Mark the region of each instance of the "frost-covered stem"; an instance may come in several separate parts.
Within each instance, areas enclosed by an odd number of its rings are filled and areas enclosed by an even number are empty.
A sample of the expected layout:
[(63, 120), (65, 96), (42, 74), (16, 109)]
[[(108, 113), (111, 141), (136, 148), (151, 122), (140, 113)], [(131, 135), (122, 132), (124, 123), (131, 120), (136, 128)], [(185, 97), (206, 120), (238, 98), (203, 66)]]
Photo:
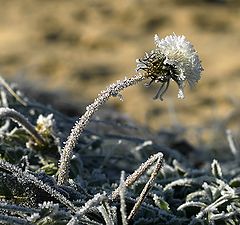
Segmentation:
[(126, 78), (123, 80), (112, 84), (105, 89), (107, 90), (103, 90), (94, 101), (93, 103), (86, 107), (86, 112), (79, 119), (75, 124), (71, 131), (69, 136), (68, 137), (64, 147), (62, 151), (60, 162), (58, 178), (58, 184), (61, 185), (65, 184), (67, 182), (69, 174), (70, 161), (72, 157), (73, 153), (73, 150), (77, 143), (79, 137), (89, 122), (90, 119), (97, 110), (98, 110), (100, 106), (106, 102), (111, 96), (115, 97), (119, 95), (119, 92), (128, 87), (136, 84), (146, 79), (143, 75), (139, 74), (130, 78)]
[(15, 110), (10, 108), (1, 107), (0, 110), (0, 118), (10, 118), (15, 121), (19, 124), (23, 126), (28, 132), (29, 133), (35, 138), (38, 143), (43, 144), (44, 144), (44, 141), (40, 134), (36, 131), (33, 125), (21, 114)]
[[(158, 160), (159, 161), (160, 159), (162, 163), (163, 158), (163, 154), (160, 152), (151, 156), (150, 157), (147, 161), (141, 164), (138, 169), (133, 172), (135, 173), (133, 173), (127, 177), (124, 183), (125, 188), (126, 187), (130, 187), (135, 181), (139, 179), (139, 178), (150, 166), (154, 164), (154, 162)], [(117, 198), (119, 195), (121, 187), (120, 186), (114, 190), (111, 195), (111, 199), (113, 200)]]
[(29, 183), (33, 184), (37, 187), (43, 190), (49, 194), (67, 207), (72, 211), (70, 212), (76, 212), (77, 210), (77, 208), (73, 205), (71, 201), (70, 201), (63, 195), (60, 192), (41, 180), (36, 177), (32, 174), (26, 171), (24, 171), (20, 168), (3, 160), (0, 159), (0, 168), (1, 168), (8, 171), (12, 173), (12, 175), (18, 179), (18, 181), (25, 183)]
[(130, 213), (127, 219), (128, 221), (132, 219), (135, 215), (140, 207), (142, 203), (146, 197), (149, 191), (150, 191), (154, 184), (154, 182), (160, 170), (163, 166), (163, 156), (161, 153), (161, 156), (160, 154), (156, 163), (156, 165), (148, 181), (144, 187), (138, 199)]
[(78, 215), (81, 215), (79, 216), (86, 214), (84, 213), (88, 212), (89, 209), (98, 205), (102, 202), (107, 200), (107, 198), (104, 192), (103, 194), (97, 193), (98, 194), (94, 195), (94, 197), (87, 201), (78, 211)]
[(127, 217), (126, 214), (126, 210), (125, 195), (125, 191), (126, 187), (124, 183), (125, 172), (123, 171), (121, 172), (120, 185), (119, 184), (120, 190), (119, 194), (120, 198), (120, 209), (122, 221), (122, 225), (128, 225)]

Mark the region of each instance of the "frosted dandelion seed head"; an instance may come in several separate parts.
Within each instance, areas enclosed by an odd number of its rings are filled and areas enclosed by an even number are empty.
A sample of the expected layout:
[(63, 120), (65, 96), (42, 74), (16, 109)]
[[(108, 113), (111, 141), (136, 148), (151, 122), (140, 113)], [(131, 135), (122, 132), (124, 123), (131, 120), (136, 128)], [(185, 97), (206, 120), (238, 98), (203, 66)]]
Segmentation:
[(137, 59), (137, 66), (136, 71), (144, 71), (144, 75), (151, 80), (148, 86), (155, 82), (159, 83), (160, 81), (161, 85), (154, 99), (158, 99), (163, 100), (163, 95), (167, 90), (169, 86), (170, 81), (172, 80), (176, 82), (178, 86), (179, 90), (178, 94), (178, 98), (184, 98), (184, 88), (186, 81), (192, 88), (196, 84), (201, 77), (201, 72), (203, 69), (200, 60), (196, 51), (193, 46), (183, 35), (179, 36), (173, 34), (160, 39), (158, 35), (155, 35), (154, 40), (157, 48), (153, 50), (149, 53), (145, 53), (144, 57)]

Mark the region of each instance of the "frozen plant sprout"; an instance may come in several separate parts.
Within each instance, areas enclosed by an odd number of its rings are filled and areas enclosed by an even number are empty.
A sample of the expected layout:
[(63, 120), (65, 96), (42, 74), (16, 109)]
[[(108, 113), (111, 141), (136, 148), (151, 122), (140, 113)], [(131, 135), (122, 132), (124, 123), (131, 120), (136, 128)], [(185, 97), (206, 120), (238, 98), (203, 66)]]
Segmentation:
[(176, 81), (179, 89), (178, 98), (184, 98), (184, 94), (183, 89), (186, 80), (192, 88), (197, 83), (200, 78), (201, 71), (203, 70), (197, 53), (190, 42), (186, 40), (185, 36), (178, 36), (174, 34), (166, 37), (161, 40), (158, 35), (155, 35), (154, 40), (157, 48), (149, 53), (145, 53), (144, 57), (136, 60), (137, 64), (136, 72), (141, 70), (145, 71), (144, 76), (151, 79), (151, 80), (148, 86), (154, 82), (158, 82), (162, 83), (154, 99), (158, 99), (163, 100), (163, 96), (169, 86), (170, 80)]
[(156, 34), (154, 39), (157, 48), (149, 53), (146, 53), (144, 57), (137, 60), (137, 67), (136, 69), (138, 73), (132, 77), (117, 81), (118, 82), (112, 84), (100, 93), (93, 103), (86, 107), (86, 111), (74, 125), (62, 151), (61, 155), (58, 179), (58, 184), (61, 185), (66, 184), (68, 180), (70, 161), (73, 155), (73, 149), (76, 145), (79, 137), (88, 123), (93, 114), (98, 110), (100, 106), (108, 100), (111, 96), (115, 97), (120, 96), (119, 92), (128, 87), (136, 84), (144, 80), (151, 79), (149, 85), (153, 82), (158, 82), (162, 83), (154, 99), (164, 100), (162, 97), (168, 88), (171, 80), (175, 81), (179, 87), (178, 98), (184, 98), (183, 88), (186, 80), (192, 87), (196, 84), (200, 78), (201, 71), (203, 70), (198, 56), (191, 43), (183, 36), (178, 36), (174, 34), (161, 39)]

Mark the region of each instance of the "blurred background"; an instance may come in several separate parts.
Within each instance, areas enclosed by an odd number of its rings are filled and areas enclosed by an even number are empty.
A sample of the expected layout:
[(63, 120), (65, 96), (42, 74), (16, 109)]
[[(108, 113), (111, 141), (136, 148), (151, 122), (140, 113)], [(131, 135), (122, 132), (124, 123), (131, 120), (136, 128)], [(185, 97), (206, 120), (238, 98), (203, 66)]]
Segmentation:
[[(191, 90), (186, 87), (186, 100), (178, 100), (176, 85), (172, 83), (163, 102), (151, 100), (159, 86), (147, 88), (142, 84), (128, 89), (123, 93), (124, 103), (115, 98), (109, 101), (103, 111), (106, 117), (111, 110), (123, 112), (125, 116), (157, 130), (179, 124), (189, 127), (215, 126), (216, 120), (225, 122), (224, 126), (228, 128), (235, 127), (239, 115), (240, 83), (240, 0), (123, 0), (119, 1), (105, 0), (10, 0), (0, 0), (0, 73), (7, 81), (16, 82), (28, 97), (38, 98), (44, 103), (49, 103), (68, 113), (76, 116), (83, 111), (87, 104), (91, 103), (98, 93), (111, 83), (126, 76), (134, 76), (136, 64), (134, 60), (143, 56), (145, 51), (149, 51), (155, 47), (153, 40), (154, 34), (159, 34), (161, 38), (173, 33), (185, 35), (193, 44), (200, 56), (204, 70), (202, 78), (195, 89)], [(71, 109), (75, 107), (76, 111)]]

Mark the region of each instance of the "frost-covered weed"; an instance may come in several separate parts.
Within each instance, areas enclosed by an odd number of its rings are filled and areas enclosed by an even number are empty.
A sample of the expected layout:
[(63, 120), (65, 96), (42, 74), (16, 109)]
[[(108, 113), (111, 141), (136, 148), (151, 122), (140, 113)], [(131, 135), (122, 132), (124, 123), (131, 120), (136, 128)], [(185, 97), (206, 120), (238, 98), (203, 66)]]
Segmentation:
[[(67, 174), (62, 182), (57, 182), (58, 171), (58, 160), (62, 154), (61, 162), (65, 160), (61, 142), (67, 135), (67, 129), (74, 123), (71, 119), (52, 109), (29, 101), (26, 97), (18, 97), (13, 89), (3, 79), (1, 90), (1, 107), (15, 109), (8, 111), (8, 116), (16, 120), (20, 118), (20, 126), (16, 126), (12, 121), (1, 120), (0, 137), (1, 144), (0, 151), (0, 224), (35, 224), (39, 225), (60, 224), (114, 225), (127, 224), (141, 225), (166, 224), (172, 225), (199, 224), (239, 224), (240, 218), (240, 172), (237, 159), (230, 162), (220, 163), (216, 160), (206, 160), (201, 162), (206, 168), (202, 169), (192, 158), (201, 160), (201, 156), (209, 153), (193, 150), (189, 155), (159, 144), (157, 140), (161, 138), (161, 133), (153, 134), (153, 138), (136, 137), (136, 129), (146, 133), (150, 131), (137, 125), (133, 130), (131, 126), (119, 125), (122, 130), (128, 130), (127, 134), (123, 132), (112, 132), (112, 127), (107, 131), (97, 132), (93, 129), (86, 129), (86, 125), (99, 106), (112, 96), (118, 96), (120, 91), (127, 87), (147, 79), (163, 83), (156, 97), (161, 99), (168, 87), (171, 78), (179, 85), (179, 97), (182, 97), (185, 80), (192, 86), (200, 79), (201, 66), (197, 55), (191, 44), (182, 36), (171, 35), (163, 39), (155, 37), (156, 49), (138, 61), (137, 69), (143, 71), (132, 78), (125, 79), (109, 86), (87, 109), (86, 113), (77, 123), (73, 129), (72, 133), (75, 138), (71, 146), (70, 158), (65, 167), (60, 167), (60, 173), (62, 169), (70, 170), (70, 180)], [(233, 146), (231, 137), (228, 137), (232, 153), (236, 156), (236, 150)], [(110, 121), (102, 121), (107, 127)], [(170, 52), (170, 45), (174, 46)], [(165, 161), (163, 164), (163, 153)]]
[(183, 88), (186, 80), (192, 87), (196, 84), (200, 78), (201, 71), (203, 70), (197, 53), (192, 44), (183, 36), (178, 36), (174, 34), (161, 39), (156, 34), (155, 37), (156, 50), (152, 50), (150, 54), (146, 53), (145, 57), (141, 59), (137, 59), (137, 70), (138, 74), (123, 80), (119, 80), (109, 86), (98, 95), (94, 102), (86, 107), (86, 112), (76, 122), (69, 135), (66, 142), (61, 155), (58, 179), (58, 184), (61, 185), (67, 183), (68, 179), (70, 163), (73, 154), (73, 150), (81, 134), (89, 122), (94, 113), (98, 110), (100, 106), (106, 102), (109, 98), (118, 96), (122, 99), (120, 92), (125, 89), (147, 79), (151, 79), (149, 86), (153, 81), (162, 83), (162, 84), (157, 94), (154, 98), (163, 100), (162, 97), (168, 88), (171, 80), (173, 80), (178, 84), (179, 88), (178, 98), (184, 98)]

